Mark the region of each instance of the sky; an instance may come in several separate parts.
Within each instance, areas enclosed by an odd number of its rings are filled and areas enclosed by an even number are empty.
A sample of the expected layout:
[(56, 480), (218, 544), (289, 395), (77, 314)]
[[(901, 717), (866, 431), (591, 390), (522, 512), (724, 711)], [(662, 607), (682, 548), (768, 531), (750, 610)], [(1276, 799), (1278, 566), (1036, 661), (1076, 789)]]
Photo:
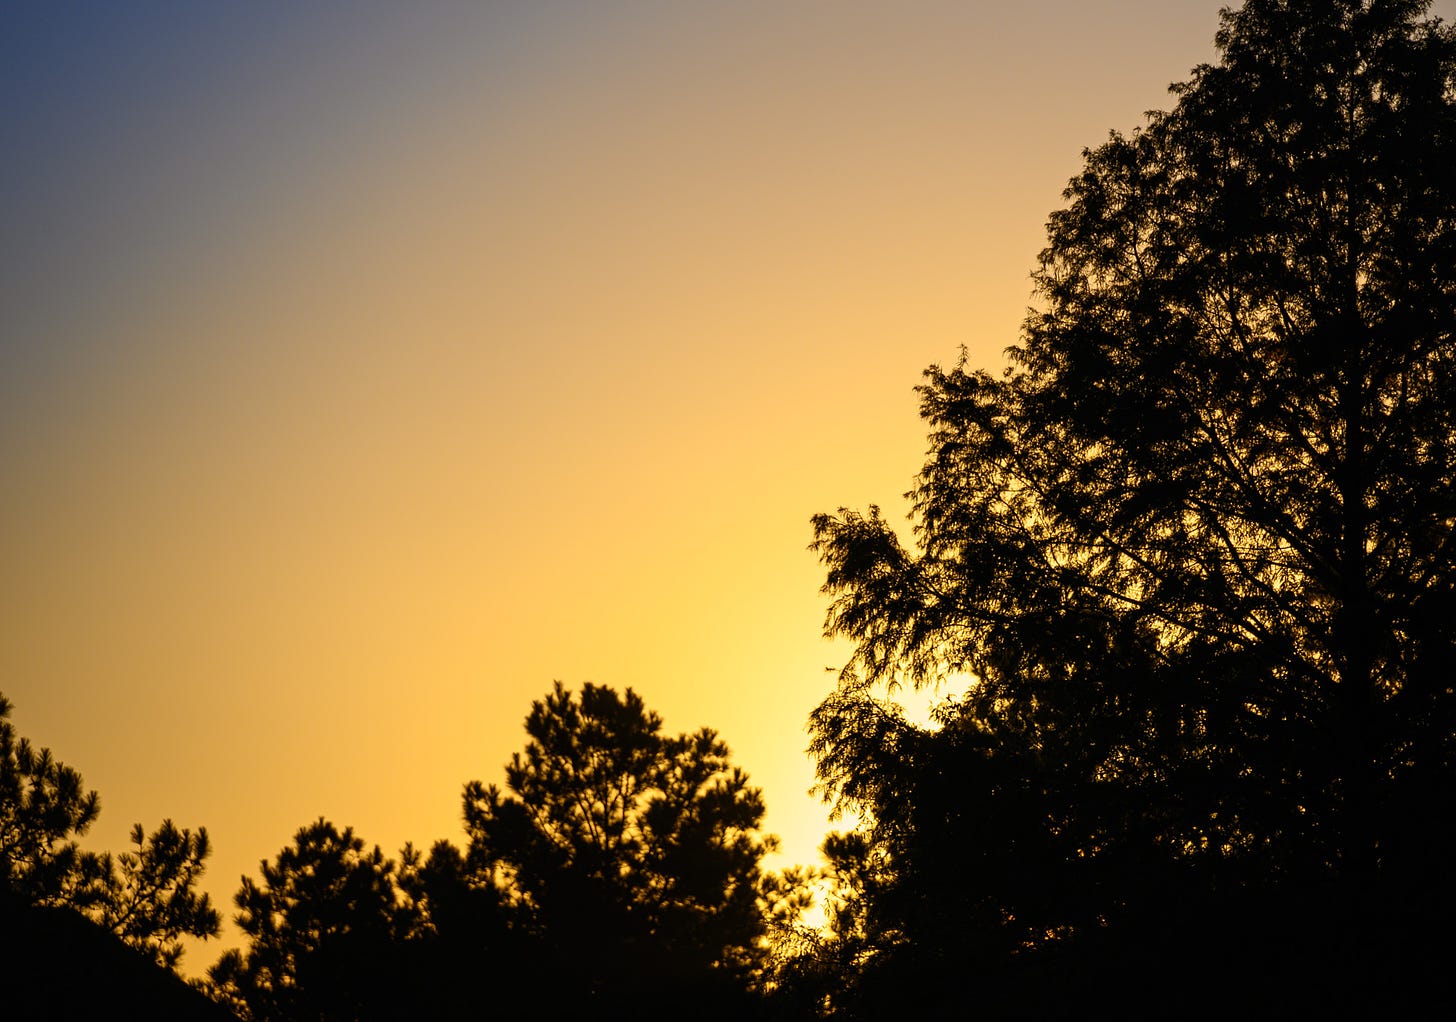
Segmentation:
[[(104, 807), (87, 843), (120, 851), (134, 822), (208, 828), (214, 848), (204, 886), (227, 914), (239, 881), (321, 815), (387, 849), (460, 839), (463, 783), (500, 782), (530, 706), (557, 681), (635, 688), (673, 733), (713, 726), (765, 795), (784, 863), (815, 862), (827, 811), (812, 795), (805, 722), (848, 652), (823, 638), (822, 572), (808, 548), (812, 513), (878, 504), (900, 520), (926, 445), (914, 390), (924, 367), (959, 357), (997, 371), (1025, 313), (1046, 219), (1087, 148), (1170, 103), (1165, 87), (1215, 55), (1216, 1), (853, 2), (51, 3), (6, 4), (0, 54), (0, 681), (19, 731), (82, 772)], [(192, 973), (215, 959), (217, 943), (188, 954)]]

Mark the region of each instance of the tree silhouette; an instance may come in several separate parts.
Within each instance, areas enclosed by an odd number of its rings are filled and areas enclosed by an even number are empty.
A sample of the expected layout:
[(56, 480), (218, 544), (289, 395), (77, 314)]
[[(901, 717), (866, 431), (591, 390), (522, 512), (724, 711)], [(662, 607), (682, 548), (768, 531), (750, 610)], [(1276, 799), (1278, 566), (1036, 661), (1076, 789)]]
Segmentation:
[(297, 832), (293, 845), (282, 850), (273, 863), (261, 862), (262, 884), (245, 877), (235, 900), (240, 911), (235, 921), (250, 940), (248, 949), (227, 951), (208, 973), (220, 1000), (249, 1020), (405, 1018), (399, 1013), (405, 993), (396, 955), (400, 945), (417, 931), (421, 923), (413, 902), (403, 896), (397, 884), (397, 866), (376, 847), (368, 850), (350, 827), (341, 831), (322, 818)]
[(86, 790), (80, 773), (54, 758), (48, 749), (36, 750), (26, 739), (18, 737), (8, 717), (12, 705), (0, 695), (0, 881), (9, 894), (32, 906), (68, 908), (83, 914), (166, 968), (175, 968), (182, 954), (181, 937), (216, 937), (221, 921), (208, 896), (195, 890), (210, 850), (205, 827), (195, 834), (166, 821), (148, 837), (137, 823), (131, 837), (137, 849), (115, 856), (83, 850), (77, 842), (100, 814), (98, 793)]
[(207, 894), (195, 891), (210, 850), (206, 829), (201, 827), (195, 835), (165, 819), (155, 832), (146, 836), (140, 823), (134, 826), (131, 838), (136, 850), (103, 857), (103, 891), (93, 915), (101, 925), (122, 937), (125, 942), (149, 954), (159, 965), (175, 970), (182, 954), (182, 936), (217, 936), (222, 920)]
[[(1413, 0), (1254, 0), (1221, 16), (1220, 61), (1173, 88), (1175, 108), (1085, 154), (1035, 275), (1038, 300), (1005, 376), (932, 366), (920, 391), (931, 449), (913, 492), (916, 546), (906, 549), (876, 509), (815, 517), (815, 547), (827, 566), (828, 633), (854, 640), (856, 652), (812, 722), (820, 775), (830, 796), (864, 813), (893, 871), (879, 903), (916, 947), (973, 947), (988, 933), (1003, 954), (1091, 934), (1198, 889), (1206, 901), (1272, 887), (1334, 885), (1336, 904), (1408, 911), (1452, 895), (1442, 859), (1456, 832), (1456, 694), (1453, 690), (1456, 391), (1456, 36)], [(966, 697), (943, 709), (939, 730), (916, 729), (888, 708), (875, 685), (933, 685), (956, 675), (972, 680)]]
[(673, 737), (661, 733), (661, 717), (648, 711), (638, 694), (587, 684), (578, 697), (557, 683), (552, 693), (533, 704), (525, 726), (530, 739), (523, 754), (515, 754), (506, 771), (507, 792), (472, 781), (464, 790), (468, 861), (475, 876), (513, 898), (526, 928), (550, 954), (563, 1012), (571, 1002), (656, 1015), (657, 1006), (687, 992), (701, 998), (719, 990), (719, 1001), (704, 1000), (696, 1010), (716, 1012), (745, 984), (760, 955), (765, 922), (759, 903), (760, 863), (773, 841), (758, 832), (764, 811), (763, 799), (741, 770), (730, 766), (727, 746), (709, 729)]
[(6, 885), (31, 904), (48, 905), (71, 903), (80, 898), (82, 908), (94, 902), (92, 887), (99, 877), (99, 859), (82, 851), (74, 840), (88, 830), (100, 813), (98, 793), (86, 790), (80, 773), (53, 758), (48, 749), (36, 750), (27, 739), (19, 737), (8, 718), (13, 705), (0, 695), (0, 871)]

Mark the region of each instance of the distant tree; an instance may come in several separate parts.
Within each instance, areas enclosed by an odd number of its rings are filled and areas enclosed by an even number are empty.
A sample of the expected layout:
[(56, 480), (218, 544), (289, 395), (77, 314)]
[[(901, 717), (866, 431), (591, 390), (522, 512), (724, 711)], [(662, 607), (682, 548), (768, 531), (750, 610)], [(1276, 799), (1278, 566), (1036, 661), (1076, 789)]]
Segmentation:
[[(631, 1004), (651, 1018), (661, 1011), (652, 999), (742, 991), (761, 956), (766, 924), (760, 901), (761, 860), (774, 841), (758, 832), (765, 808), (761, 796), (740, 769), (730, 766), (728, 747), (709, 729), (674, 737), (662, 734), (660, 716), (647, 710), (638, 694), (585, 684), (579, 698), (558, 683), (550, 695), (534, 703), (525, 725), (530, 741), (506, 768), (506, 792), (473, 781), (465, 787), (467, 859), (474, 875), (514, 898), (527, 930), (551, 953), (558, 992), (599, 1006)], [(722, 1000), (701, 1002), (691, 1010), (716, 1012), (726, 1007)]]
[(54, 759), (48, 749), (35, 750), (26, 739), (18, 738), (8, 717), (12, 705), (0, 695), (0, 878), (13, 896), (30, 905), (68, 908), (81, 913), (166, 967), (175, 969), (182, 954), (181, 937), (216, 937), (221, 921), (207, 894), (196, 891), (209, 850), (206, 830), (178, 830), (169, 819), (147, 838), (138, 823), (131, 836), (137, 850), (114, 856), (81, 849), (77, 842), (99, 815), (100, 805), (96, 791), (86, 791), (80, 773)]
[(245, 876), (235, 900), (240, 911), (235, 920), (250, 940), (247, 949), (227, 951), (208, 973), (219, 999), (244, 1018), (258, 1022), (281, 1020), (351, 1020), (399, 1017), (405, 991), (397, 950), (422, 925), (416, 908), (397, 886), (397, 866), (376, 847), (368, 849), (349, 827), (341, 831), (322, 818), (297, 832), (293, 845), (282, 850), (273, 863), (261, 862), (261, 884)]
[[(815, 518), (815, 546), (828, 568), (829, 633), (856, 643), (837, 690), (813, 717), (814, 749), (828, 793), (861, 813), (890, 870), (878, 900), (899, 939), (968, 957), (989, 933), (1006, 956), (1096, 933), (1149, 912), (1266, 889), (1331, 885), (1338, 906), (1419, 906), (1453, 898), (1445, 856), (1456, 835), (1456, 461), (1456, 35), (1415, 0), (1253, 0), (1222, 15), (1219, 64), (1199, 67), (1143, 129), (1090, 150), (1052, 220), (1036, 283), (1039, 300), (1005, 376), (932, 366), (920, 391), (931, 451), (913, 492), (915, 545), (907, 549), (876, 509)], [(915, 728), (887, 707), (883, 685), (934, 685), (955, 676), (972, 684), (933, 729)]]

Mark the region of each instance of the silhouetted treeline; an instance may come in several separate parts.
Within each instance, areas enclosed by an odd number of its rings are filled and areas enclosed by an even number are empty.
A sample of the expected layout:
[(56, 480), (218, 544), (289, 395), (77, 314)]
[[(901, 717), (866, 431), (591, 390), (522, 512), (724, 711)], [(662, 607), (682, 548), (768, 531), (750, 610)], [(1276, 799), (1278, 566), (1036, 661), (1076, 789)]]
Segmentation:
[(727, 748), (710, 729), (670, 737), (636, 694), (587, 684), (578, 696), (558, 684), (527, 717), (528, 745), (506, 767), (506, 789), (470, 781), (464, 792), (465, 847), (439, 842), (424, 857), (408, 846), (396, 861), (323, 819), (298, 831), (293, 845), (262, 866), (262, 882), (246, 878), (236, 900), (249, 947), (226, 954), (209, 974), (217, 995), (248, 1020), (476, 1017), (507, 1004), (527, 1005), (537, 1018), (681, 1018), (685, 1011), (704, 1018), (739, 1018), (761, 1008), (770, 920), (798, 894), (791, 882), (764, 874), (760, 861), (773, 842), (759, 832), (764, 810), (761, 795), (729, 761)]
[[(771, 927), (808, 903), (797, 873), (766, 874), (761, 860), (775, 840), (761, 833), (764, 802), (711, 729), (671, 737), (637, 694), (586, 684), (578, 696), (558, 684), (527, 717), (528, 744), (506, 767), (506, 790), (472, 781), (464, 787), (465, 847), (440, 840), (426, 856), (407, 846), (397, 860), (323, 818), (301, 829), (256, 880), (245, 876), (235, 900), (246, 947), (224, 953), (200, 985), (214, 1004), (163, 968), (177, 966), (180, 935), (215, 936), (218, 915), (195, 887), (209, 850), (205, 831), (180, 831), (168, 821), (149, 838), (136, 828), (137, 851), (115, 857), (82, 851), (76, 842), (99, 813), (99, 798), (85, 789), (79, 774), (17, 735), (0, 699), (0, 944), (5, 953), (10, 1004), (92, 1014), (96, 1005), (116, 1005), (125, 1017), (198, 1017), (230, 1012), (246, 1020), (410, 1019), (478, 1016), (525, 1003), (538, 1018), (678, 1018), (687, 1004), (702, 1019), (737, 1018), (763, 1010)], [(60, 981), (79, 968), (95, 981), (83, 991), (65, 991)]]
[[(1031, 312), (1005, 374), (932, 366), (920, 391), (930, 451), (913, 493), (914, 543), (905, 545), (876, 509), (815, 517), (814, 547), (827, 568), (828, 634), (853, 641), (854, 654), (809, 724), (822, 793), (860, 823), (826, 841), (818, 870), (764, 871), (763, 801), (711, 729), (671, 737), (632, 690), (556, 688), (530, 708), (526, 748), (507, 765), (505, 786), (464, 786), (465, 841), (391, 858), (323, 818), (305, 827), (236, 897), (246, 945), (211, 970), (211, 993), (245, 1019), (470, 1018), (521, 1005), (538, 1018), (944, 1017), (1425, 1015), (1446, 996), (1456, 884), (1446, 863), (1456, 839), (1456, 35), (1415, 0), (1252, 0), (1222, 15), (1218, 59), (1173, 88), (1174, 108), (1090, 151), (1049, 223)], [(37, 905), (71, 905), (166, 964), (181, 933), (216, 930), (210, 906), (192, 893), (207, 841), (167, 825), (118, 860), (82, 856), (72, 840), (97, 812), (77, 775), (15, 739), (0, 704), (0, 845), (7, 894)], [(914, 725), (890, 699), (895, 688), (955, 684), (930, 726)], [(817, 891), (828, 923), (811, 928), (802, 910)]]
[[(1032, 312), (1006, 375), (931, 367), (920, 391), (931, 449), (914, 491), (915, 546), (907, 549), (875, 509), (815, 518), (815, 546), (828, 569), (829, 633), (855, 642), (855, 655), (811, 723), (823, 789), (866, 823), (836, 849), (844, 894), (838, 935), (798, 963), (796, 984), (838, 1017), (882, 1018), (917, 1006), (933, 1016), (981, 1007), (1015, 1015), (1097, 1004), (1102, 1010), (1203, 1015), (1222, 1005), (1265, 1016), (1346, 1005), (1398, 1014), (1434, 996), (1453, 942), (1442, 921), (1456, 904), (1446, 858), (1456, 834), (1456, 462), (1456, 36), (1414, 1), (1253, 0), (1223, 16), (1218, 61), (1174, 88), (1174, 108), (1090, 151), (1049, 223)], [(941, 707), (937, 728), (916, 728), (886, 700), (886, 687), (954, 680), (970, 687)]]

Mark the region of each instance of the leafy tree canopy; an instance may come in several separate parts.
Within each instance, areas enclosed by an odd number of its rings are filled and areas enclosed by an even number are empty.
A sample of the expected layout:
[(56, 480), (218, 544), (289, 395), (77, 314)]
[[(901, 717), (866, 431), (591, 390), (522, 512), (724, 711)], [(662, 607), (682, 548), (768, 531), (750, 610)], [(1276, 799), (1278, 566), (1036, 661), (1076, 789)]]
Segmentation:
[(528, 745), (506, 768), (506, 791), (472, 781), (464, 791), (468, 860), (477, 877), (514, 897), (525, 924), (590, 991), (605, 997), (653, 989), (665, 996), (682, 984), (701, 988), (714, 977), (742, 983), (760, 953), (765, 921), (759, 902), (762, 858), (774, 841), (758, 832), (765, 807), (760, 793), (729, 760), (729, 750), (711, 729), (675, 736), (662, 734), (662, 721), (636, 693), (587, 684), (578, 696), (558, 683), (547, 697), (534, 703), (526, 722)]
[(248, 947), (225, 953), (210, 972), (213, 994), (246, 1020), (473, 1016), (507, 1001), (529, 1001), (540, 1018), (626, 1012), (642, 1018), (677, 1017), (687, 996), (710, 1016), (741, 1013), (765, 949), (768, 921), (792, 916), (804, 899), (796, 874), (766, 877), (759, 867), (773, 840), (759, 834), (763, 802), (712, 730), (670, 737), (636, 694), (587, 684), (578, 697), (558, 684), (527, 717), (528, 746), (507, 766), (507, 791), (473, 782), (465, 786), (466, 849), (439, 841), (424, 858), (407, 845), (397, 862), (323, 819), (303, 828), (273, 862), (261, 863), (261, 881), (245, 877), (235, 900)]
[[(813, 716), (814, 749), (827, 793), (863, 813), (902, 877), (879, 899), (901, 936), (922, 926), (924, 943), (960, 941), (925, 892), (953, 890), (968, 918), (1015, 949), (1094, 929), (1196, 876), (1200, 889), (1232, 891), (1285, 882), (1337, 884), (1414, 904), (1448, 883), (1439, 862), (1456, 834), (1456, 694), (1454, 690), (1456, 493), (1456, 35), (1415, 0), (1252, 0), (1222, 15), (1218, 59), (1173, 88), (1174, 108), (1090, 151), (1049, 223), (1032, 312), (1003, 377), (959, 365), (928, 370), (920, 395), (931, 446), (912, 496), (915, 541), (907, 547), (876, 509), (815, 517), (815, 547), (827, 566), (828, 632), (856, 643), (837, 689)], [(916, 729), (885, 705), (876, 685), (934, 685), (953, 677), (971, 680), (967, 696), (944, 709), (939, 730)]]

